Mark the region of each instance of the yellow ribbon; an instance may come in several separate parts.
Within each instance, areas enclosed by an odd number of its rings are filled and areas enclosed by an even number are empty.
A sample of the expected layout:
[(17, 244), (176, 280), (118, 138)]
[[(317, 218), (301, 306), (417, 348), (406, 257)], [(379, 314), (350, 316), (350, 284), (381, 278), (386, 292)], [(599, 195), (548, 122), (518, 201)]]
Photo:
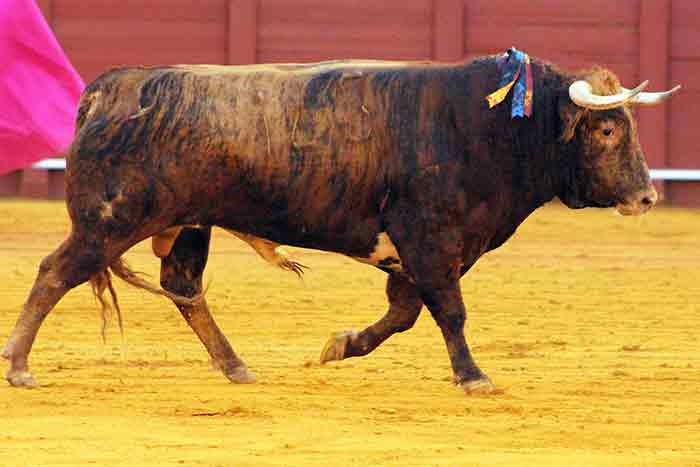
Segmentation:
[(506, 97), (510, 91), (517, 81), (522, 68), (522, 62), (518, 67), (518, 68), (511, 82), (510, 82), (501, 88), (486, 97), (489, 104), (489, 108), (492, 108), (502, 102)]

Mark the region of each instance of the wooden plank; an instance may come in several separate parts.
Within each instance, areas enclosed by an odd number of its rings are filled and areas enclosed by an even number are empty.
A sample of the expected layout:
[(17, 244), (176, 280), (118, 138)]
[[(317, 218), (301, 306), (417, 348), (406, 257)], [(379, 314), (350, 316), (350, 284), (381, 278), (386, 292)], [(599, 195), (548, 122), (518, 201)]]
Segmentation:
[(250, 64), (257, 63), (258, 7), (258, 0), (228, 0), (228, 20), (226, 56), (228, 64)]
[(501, 25), (586, 25), (593, 28), (601, 26), (623, 26), (630, 25), (636, 27), (639, 9), (639, 0), (612, 1), (606, 0), (536, 0), (466, 0), (470, 18), (476, 23), (481, 23), (497, 29), (503, 29)]
[[(686, 94), (689, 92), (700, 92), (700, 82), (697, 78), (700, 74), (700, 59), (696, 60), (675, 59), (671, 60), (670, 83), (675, 84), (681, 84), (683, 87), (679, 94), (683, 99), (687, 98)], [(696, 108), (700, 107), (700, 102), (697, 102)], [(700, 30), (696, 34), (700, 37)], [(678, 99), (677, 96), (674, 101)]]
[(299, 0), (292, 2), (285, 0), (260, 0), (259, 16), (258, 59), (263, 62), (314, 61), (333, 58), (376, 58), (410, 60), (429, 59), (433, 56), (432, 30), (434, 21), (432, 0), (386, 0), (379, 2), (372, 0), (327, 1), (323, 0)]
[(671, 111), (670, 128), (669, 154), (670, 154), (669, 166), (676, 168), (696, 168), (700, 167), (700, 141), (697, 136), (698, 132), (697, 127), (695, 123), (698, 109), (700, 105), (700, 92), (686, 91), (681, 90), (680, 95), (672, 99), (670, 106)]
[[(700, 83), (696, 78), (700, 73), (700, 11), (697, 0), (673, 0), (671, 10), (670, 77), (670, 84), (682, 84), (683, 88), (668, 104), (670, 116), (668, 150), (668, 166), (680, 168), (700, 168), (700, 142), (697, 137), (697, 129), (695, 124), (698, 108), (700, 108)], [(675, 183), (668, 186), (669, 197), (675, 205), (697, 205), (700, 198), (700, 183)]]
[[(670, 0), (641, 0), (639, 32), (640, 39), (639, 50), (639, 75), (642, 80), (650, 80), (653, 89), (660, 90), (669, 89), (669, 56), (671, 5)], [(638, 118), (640, 141), (644, 150), (648, 164), (652, 167), (666, 167), (670, 161), (668, 159), (668, 108), (666, 103), (652, 107), (638, 108)]]
[(698, 32), (700, 29), (700, 6), (696, 0), (675, 0), (672, 2), (671, 15), (672, 32), (671, 39), (671, 56), (675, 59), (700, 59), (700, 35)]
[(0, 197), (11, 196), (18, 196), (19, 194), (22, 180), (23, 170), (17, 170), (12, 172), (0, 175)]
[(41, 10), (44, 17), (47, 23), (51, 27), (53, 27), (53, 20), (54, 16), (53, 7), (53, 0), (36, 0), (37, 4)]
[(668, 182), (667, 194), (666, 196), (674, 206), (683, 207), (692, 207), (696, 208), (699, 206), (700, 194), (700, 183), (696, 182)]
[(544, 56), (556, 52), (562, 52), (592, 56), (612, 56), (636, 62), (639, 47), (638, 34), (635, 28), (623, 28), (603, 25), (589, 28), (570, 25), (524, 25), (514, 24), (507, 28), (503, 27), (493, 27), (487, 24), (476, 22), (470, 17), (467, 27), (465, 42), (469, 52), (476, 50), (480, 51), (487, 50), (501, 51), (509, 47), (514, 46), (531, 54)]
[[(148, 65), (182, 63), (226, 63), (226, 0), (201, 3), (195, 0), (173, 0), (172, 4), (162, 0), (155, 0), (144, 3), (144, 10), (148, 14), (141, 14), (140, 3), (129, 1), (123, 3), (107, 0), (83, 3), (72, 0), (54, 1), (54, 30), (64, 50), (83, 78), (88, 82), (109, 68), (122, 65)], [(94, 3), (98, 3), (103, 9), (95, 9)]]
[(47, 198), (48, 194), (48, 171), (44, 170), (26, 169), (22, 171), (22, 177), (20, 187), (19, 195), (23, 197), (38, 198)]
[(465, 7), (464, 0), (435, 0), (433, 4), (433, 59), (440, 61), (456, 61), (462, 58), (464, 54), (465, 14)]
[[(669, 162), (672, 167), (686, 168), (691, 167), (700, 167), (700, 144), (697, 139), (697, 132), (693, 123), (700, 105), (700, 84), (696, 79), (700, 70), (700, 20), (698, 4), (696, 0), (675, 0), (672, 2), (671, 15), (672, 31), (670, 49), (671, 60), (670, 69), (671, 84), (681, 83), (683, 88), (678, 96), (670, 103)], [(700, 184), (682, 183), (675, 183), (668, 186), (668, 196), (674, 205), (697, 206), (700, 198)]]
[(700, 25), (693, 27), (678, 27), (674, 24), (671, 40), (671, 52), (674, 59), (700, 59), (700, 34), (698, 34), (698, 30), (700, 30)]
[(675, 29), (676, 28), (692, 28), (696, 29), (700, 28), (700, 18), (699, 11), (700, 9), (697, 0), (673, 0), (672, 3), (671, 21)]
[(79, 0), (55, 0), (54, 7), (58, 16), (65, 17), (67, 12), (70, 18), (76, 20), (111, 20), (126, 24), (136, 20), (156, 21), (163, 23), (170, 23), (184, 21), (205, 23), (222, 22), (223, 11), (226, 0), (210, 0), (206, 1), (188, 0), (95, 0), (91, 1)]
[(277, 27), (281, 27), (287, 24), (305, 24), (311, 28), (317, 25), (336, 26), (361, 25), (372, 26), (379, 28), (387, 24), (404, 24), (407, 31), (415, 26), (430, 25), (432, 20), (433, 0), (348, 0), (344, 1), (310, 0), (260, 0), (259, 14), (260, 24), (273, 24)]
[(48, 170), (47, 173), (47, 197), (50, 199), (65, 199), (65, 170)]

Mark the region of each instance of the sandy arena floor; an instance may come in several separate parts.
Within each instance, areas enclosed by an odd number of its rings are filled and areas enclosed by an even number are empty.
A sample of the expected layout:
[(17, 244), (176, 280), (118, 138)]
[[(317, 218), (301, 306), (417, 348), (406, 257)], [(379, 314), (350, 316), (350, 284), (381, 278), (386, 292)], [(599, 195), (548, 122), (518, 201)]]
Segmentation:
[[(623, 218), (606, 211), (573, 212), (554, 205), (536, 213), (505, 246), (485, 257), (461, 282), (469, 311), (468, 336), (478, 363), (505, 393), (495, 396), (467, 397), (450, 383), (451, 371), (441, 335), (426, 310), (411, 331), (393, 337), (368, 357), (319, 366), (317, 357), (331, 331), (363, 327), (384, 314), (384, 273), (341, 256), (295, 249), (297, 259), (311, 267), (303, 282), (264, 263), (249, 247), (219, 229), (215, 234), (207, 275), (212, 281), (208, 297), (213, 313), (236, 349), (260, 379), (256, 385), (234, 386), (211, 368), (205, 352), (171, 303), (117, 282), (125, 318), (126, 347), (123, 352), (115, 321), (110, 323), (107, 345), (101, 343), (99, 309), (85, 284), (63, 298), (44, 325), (32, 352), (32, 370), (43, 387), (36, 390), (17, 390), (0, 383), (0, 466), (68, 465), (252, 465), (535, 465), (700, 465), (700, 211), (658, 209), (643, 218)], [(0, 338), (3, 345), (32, 284), (39, 261), (62, 240), (69, 224), (61, 202), (0, 201)], [(126, 255), (132, 265), (157, 277), (158, 264), (148, 244), (140, 244)]]

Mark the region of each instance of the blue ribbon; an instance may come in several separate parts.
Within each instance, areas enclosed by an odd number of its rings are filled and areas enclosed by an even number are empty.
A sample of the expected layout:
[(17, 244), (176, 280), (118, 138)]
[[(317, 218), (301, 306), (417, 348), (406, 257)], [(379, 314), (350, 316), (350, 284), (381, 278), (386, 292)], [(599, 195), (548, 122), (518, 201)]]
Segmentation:
[[(499, 84), (499, 90), (512, 85), (513, 89), (513, 97), (512, 102), (511, 117), (523, 117), (531, 115), (532, 101), (532, 89), (528, 89), (528, 84), (531, 88), (532, 82), (528, 83), (528, 76), (531, 81), (531, 71), (529, 58), (527, 54), (511, 47), (506, 53), (500, 56), (497, 60), (499, 67), (502, 71), (502, 75)], [(495, 105), (506, 96), (502, 92), (499, 98), (491, 105)], [(517, 74), (517, 81), (513, 84), (513, 80), (516, 79)]]

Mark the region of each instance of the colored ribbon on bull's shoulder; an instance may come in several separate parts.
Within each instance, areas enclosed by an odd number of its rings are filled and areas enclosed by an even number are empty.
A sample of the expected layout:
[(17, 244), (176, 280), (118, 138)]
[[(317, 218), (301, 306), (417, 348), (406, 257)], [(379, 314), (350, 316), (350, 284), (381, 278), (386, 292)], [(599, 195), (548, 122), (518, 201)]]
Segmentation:
[(512, 102), (511, 117), (529, 117), (532, 115), (533, 85), (532, 73), (530, 61), (530, 57), (525, 53), (513, 48), (512, 48), (496, 59), (502, 74), (499, 84), (499, 88), (494, 92), (486, 97), (490, 109), (505, 100), (509, 92), (513, 89), (513, 97)]

